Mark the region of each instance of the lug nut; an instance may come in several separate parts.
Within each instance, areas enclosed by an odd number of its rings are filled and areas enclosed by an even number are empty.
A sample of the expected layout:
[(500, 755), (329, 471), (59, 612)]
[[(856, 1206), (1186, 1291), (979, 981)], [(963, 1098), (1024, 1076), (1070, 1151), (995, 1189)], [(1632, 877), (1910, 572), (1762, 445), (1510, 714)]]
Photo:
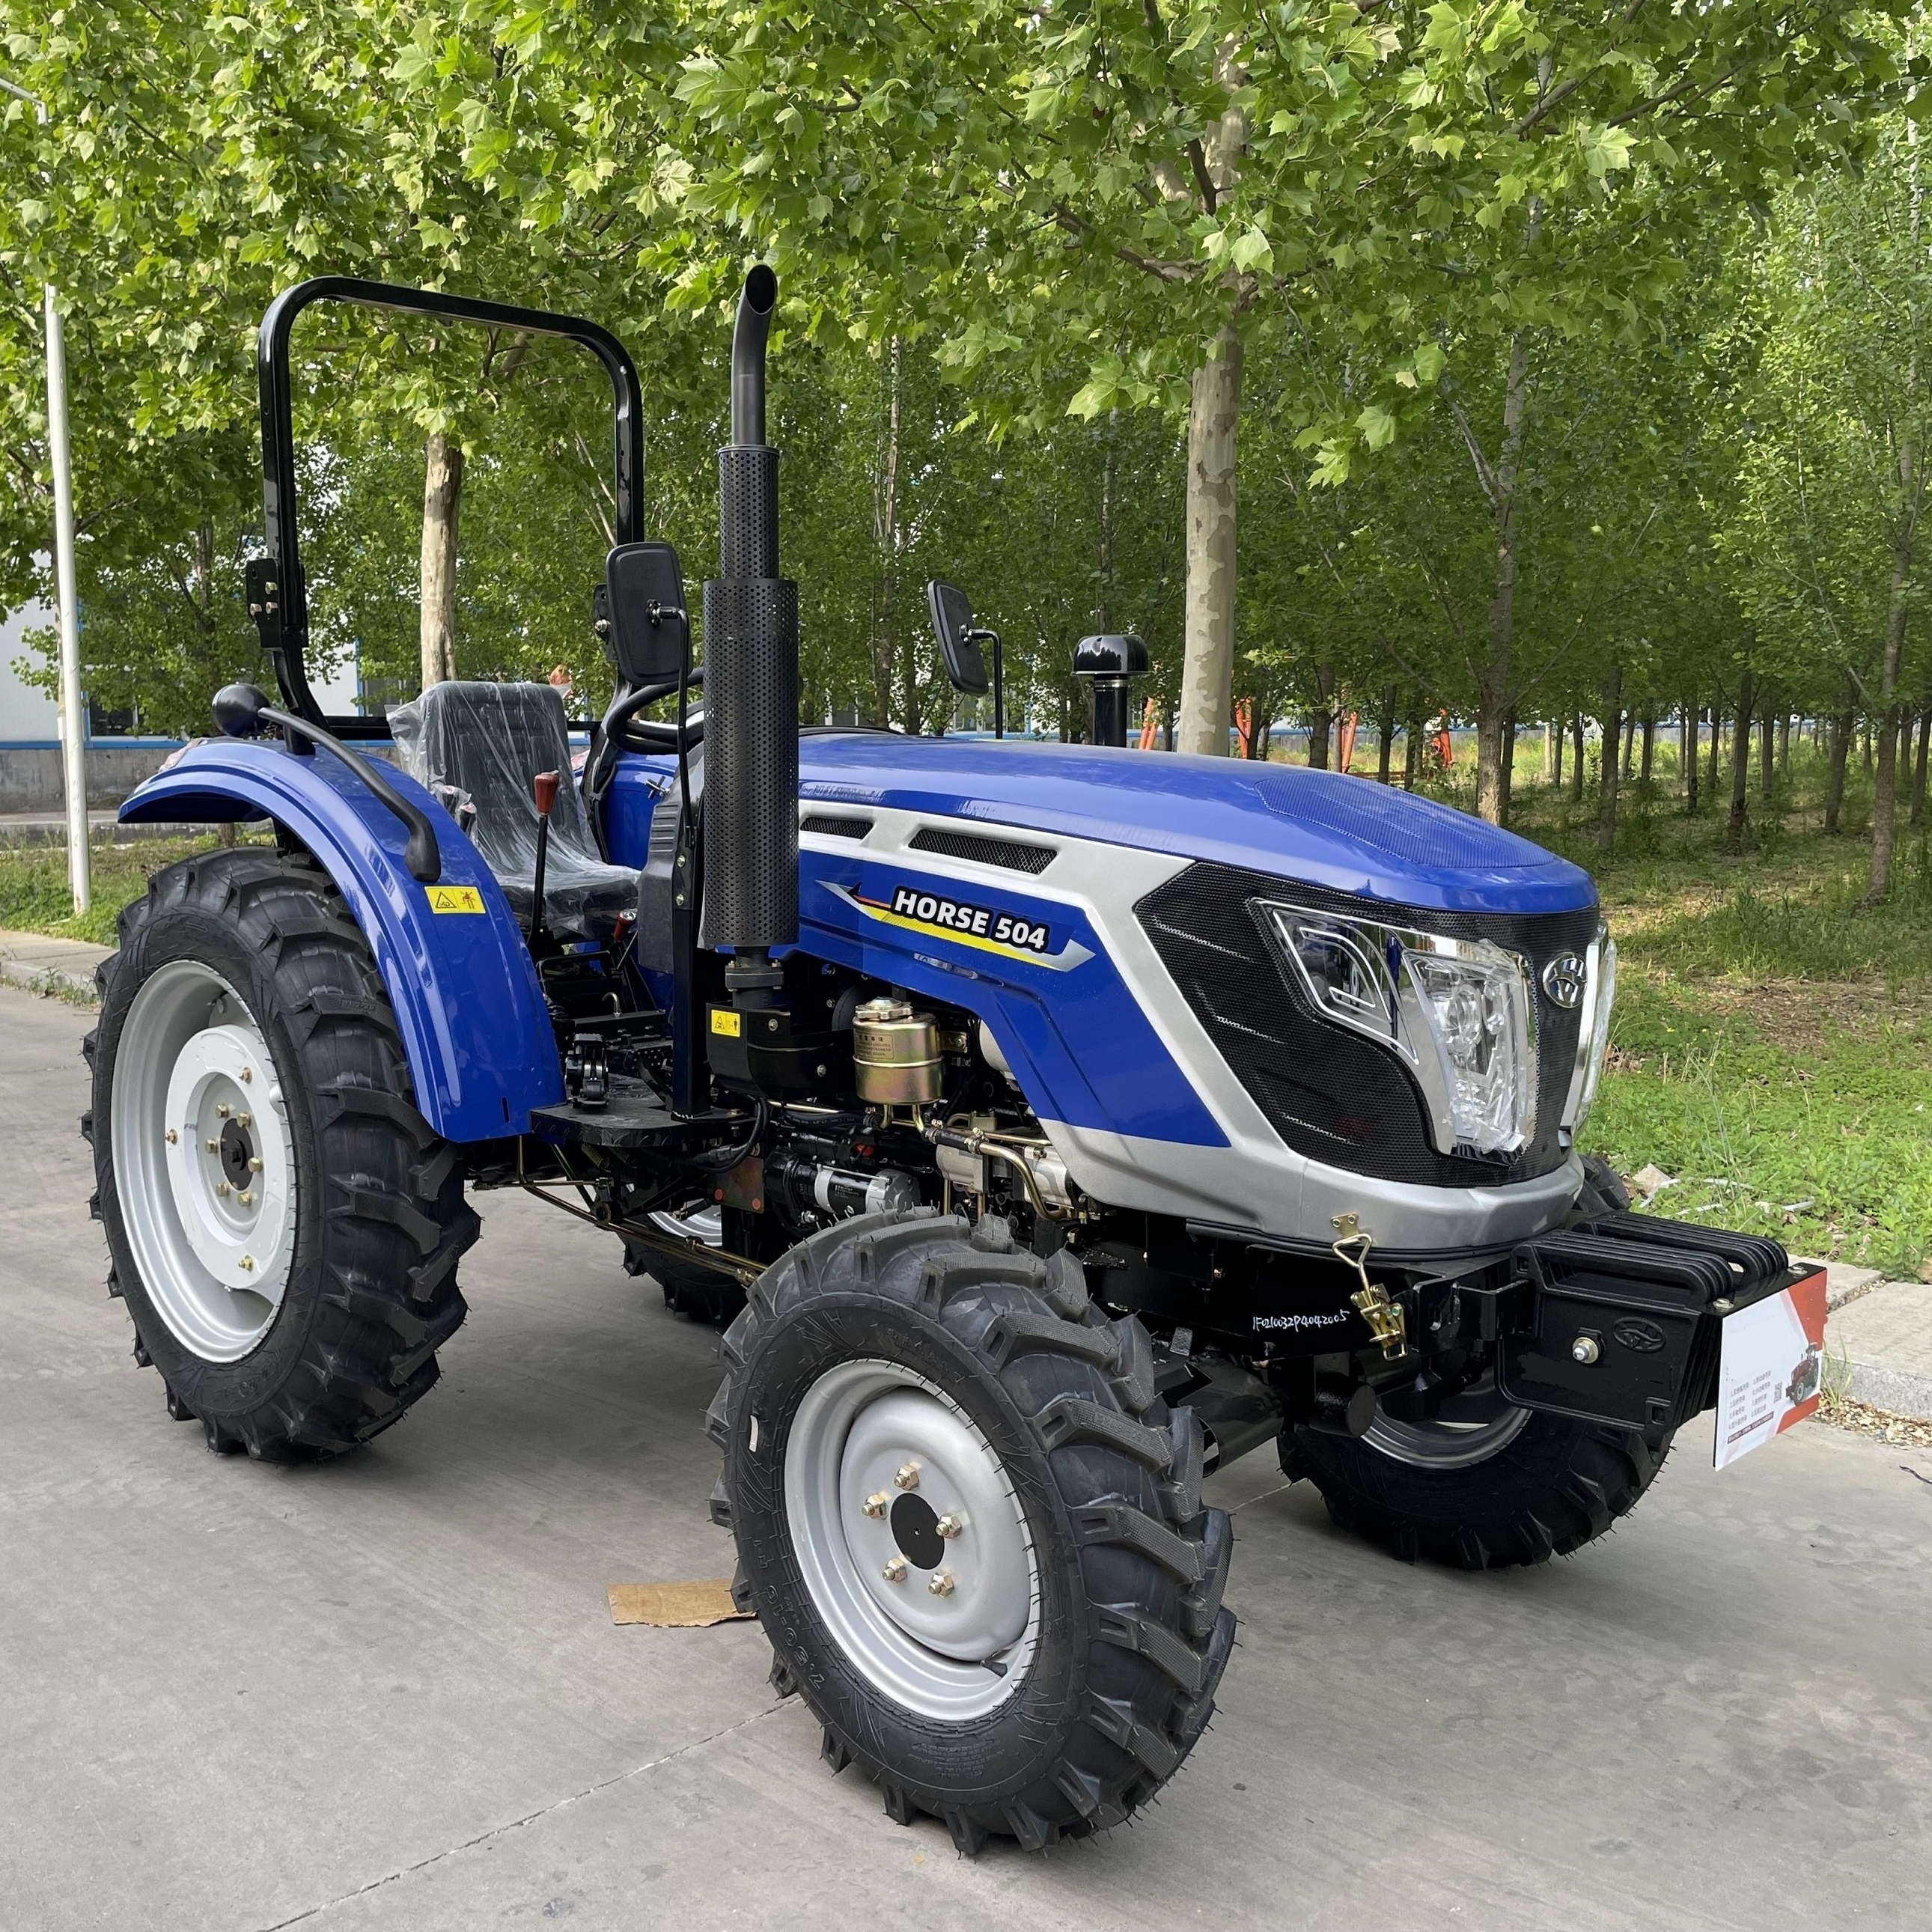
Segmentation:
[(868, 1497), (862, 1505), (862, 1512), (866, 1516), (876, 1519), (884, 1516), (890, 1500), (888, 1492), (878, 1492)]
[(253, 1205), (254, 1197), (252, 1190), (242, 1190), (237, 1197), (240, 1204), (245, 1207)]
[(938, 1597), (946, 1597), (952, 1594), (956, 1587), (954, 1579), (950, 1573), (942, 1571), (934, 1574), (929, 1580), (928, 1588), (930, 1593)]
[(241, 1071), (239, 1077), (242, 1083), (249, 1084), (252, 1082), (253, 1076), (252, 1069), (244, 1067)]
[(244, 1253), (240, 1258), (239, 1266), (245, 1271), (254, 1271), (256, 1264), (253, 1257)]
[(1600, 1345), (1594, 1337), (1580, 1334), (1573, 1343), (1570, 1352), (1574, 1360), (1582, 1365), (1593, 1364), (1598, 1360), (1601, 1352)]
[(949, 1540), (957, 1538), (962, 1532), (966, 1525), (966, 1519), (962, 1515), (949, 1513), (939, 1517), (934, 1526), (939, 1536)]
[(206, 1150), (212, 1154), (219, 1153), (220, 1145), (218, 1139), (211, 1138), (205, 1142)]
[(907, 1576), (909, 1566), (907, 1559), (902, 1555), (895, 1555), (883, 1566), (882, 1574), (886, 1581), (896, 1583), (902, 1582)]
[(252, 1112), (244, 1111), (236, 1116), (237, 1124), (244, 1129), (252, 1126)]
[(231, 1192), (230, 1184), (226, 1180), (217, 1182), (215, 1191), (219, 1197), (226, 1198)]
[(898, 1469), (894, 1479), (896, 1486), (903, 1490), (911, 1490), (919, 1487), (920, 1472), (919, 1464), (909, 1461)]
[(217, 1117), (221, 1118), (227, 1118), (230, 1113), (230, 1108), (227, 1103), (218, 1103), (215, 1108)]
[(172, 1128), (166, 1130), (165, 1138), (166, 1143), (170, 1145), (177, 1144), (178, 1138), (176, 1130)]
[(248, 1163), (250, 1172), (261, 1172), (262, 1164), (261, 1160), (258, 1157), (251, 1157)]

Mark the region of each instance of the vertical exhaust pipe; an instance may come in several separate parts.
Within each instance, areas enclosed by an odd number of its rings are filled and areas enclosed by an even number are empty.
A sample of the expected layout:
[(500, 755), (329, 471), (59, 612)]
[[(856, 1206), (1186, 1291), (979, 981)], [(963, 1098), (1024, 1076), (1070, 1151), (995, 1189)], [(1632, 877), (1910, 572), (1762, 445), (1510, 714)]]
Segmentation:
[(739, 1006), (769, 1005), (783, 980), (770, 950), (796, 943), (799, 932), (797, 808), (798, 631), (796, 584), (779, 577), (777, 452), (765, 442), (765, 352), (778, 292), (776, 274), (762, 264), (751, 270), (741, 293), (731, 349), (731, 443), (719, 452), (721, 576), (704, 586), (706, 691), (704, 944), (733, 950), (726, 980)]

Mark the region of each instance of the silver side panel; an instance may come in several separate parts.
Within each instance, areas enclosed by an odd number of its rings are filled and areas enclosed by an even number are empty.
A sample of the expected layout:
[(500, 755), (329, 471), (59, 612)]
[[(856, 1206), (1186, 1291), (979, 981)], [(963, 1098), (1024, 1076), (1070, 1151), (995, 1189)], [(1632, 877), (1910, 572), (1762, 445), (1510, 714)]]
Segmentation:
[[(1080, 908), (1102, 939), (1130, 992), (1229, 1141), (1224, 1149), (1142, 1139), (1043, 1119), (1041, 1123), (1079, 1187), (1102, 1202), (1325, 1244), (1334, 1238), (1330, 1217), (1352, 1209), (1380, 1247), (1418, 1251), (1504, 1244), (1545, 1231), (1566, 1213), (1582, 1180), (1578, 1159), (1534, 1180), (1490, 1188), (1443, 1188), (1380, 1180), (1310, 1160), (1286, 1145), (1231, 1070), (1177, 988), (1132, 911), (1138, 901), (1186, 868), (1190, 861), (1124, 844), (1022, 832), (967, 818), (808, 801), (801, 811), (869, 818), (872, 829), (860, 842), (802, 833), (808, 849), (850, 853), (856, 846), (940, 880), (1006, 890)], [(913, 836), (928, 824), (1054, 848), (1057, 856), (1037, 876), (910, 848)]]

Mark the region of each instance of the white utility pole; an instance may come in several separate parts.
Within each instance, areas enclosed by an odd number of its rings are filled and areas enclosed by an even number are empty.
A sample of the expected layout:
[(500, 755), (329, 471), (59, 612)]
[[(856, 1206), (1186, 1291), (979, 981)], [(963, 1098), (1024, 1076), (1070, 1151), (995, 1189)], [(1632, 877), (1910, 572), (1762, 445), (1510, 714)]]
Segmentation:
[[(44, 291), (48, 444), (55, 500), (55, 547), (59, 634), (60, 718), (70, 886), (76, 914), (86, 912), (91, 904), (91, 865), (86, 770), (85, 735), (79, 662), (78, 614), (63, 330), (55, 286), (50, 280)], [(49, 118), (44, 102), (1, 77), (0, 90), (34, 107), (43, 128)]]

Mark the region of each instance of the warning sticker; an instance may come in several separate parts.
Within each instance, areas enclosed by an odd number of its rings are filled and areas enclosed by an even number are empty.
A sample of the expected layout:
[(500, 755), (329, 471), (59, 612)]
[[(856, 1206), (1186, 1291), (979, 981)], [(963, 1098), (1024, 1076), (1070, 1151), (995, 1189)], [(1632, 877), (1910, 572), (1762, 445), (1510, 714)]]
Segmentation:
[(1822, 1387), (1826, 1314), (1826, 1277), (1822, 1270), (1779, 1294), (1726, 1318), (1723, 1324), (1714, 1465), (1721, 1468), (1816, 1412)]
[(425, 888), (431, 912), (436, 914), (484, 914), (486, 909), (480, 891), (474, 886), (440, 884)]

